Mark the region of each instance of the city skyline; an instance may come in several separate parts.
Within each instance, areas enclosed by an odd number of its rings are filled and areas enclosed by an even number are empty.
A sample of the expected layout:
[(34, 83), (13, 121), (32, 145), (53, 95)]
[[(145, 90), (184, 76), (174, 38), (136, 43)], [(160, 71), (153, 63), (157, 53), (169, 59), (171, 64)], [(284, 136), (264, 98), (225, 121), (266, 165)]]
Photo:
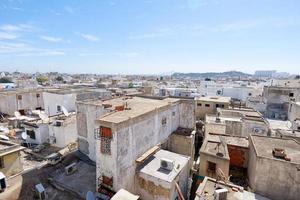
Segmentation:
[(237, 70), (253, 74), (255, 70), (270, 70), (285, 71), (297, 75), (300, 61), (298, 54), (300, 47), (300, 15), (299, 11), (300, 1), (259, 1), (187, 0), (151, 0), (126, 2), (119, 0), (95, 1), (70, 1), (45, 2), (30, 0), (5, 0), (0, 2), (0, 71), (48, 72), (55, 71), (70, 73), (127, 74), (159, 74), (173, 71), (178, 72), (212, 72)]

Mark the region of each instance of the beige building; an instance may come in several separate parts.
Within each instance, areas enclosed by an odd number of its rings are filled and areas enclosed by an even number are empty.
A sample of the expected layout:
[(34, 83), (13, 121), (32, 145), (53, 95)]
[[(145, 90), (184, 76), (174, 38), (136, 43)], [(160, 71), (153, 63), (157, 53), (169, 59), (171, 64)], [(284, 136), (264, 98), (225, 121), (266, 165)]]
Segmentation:
[(269, 200), (269, 199), (254, 193), (244, 190), (244, 188), (230, 183), (224, 183), (208, 177), (205, 177), (204, 181), (200, 184), (196, 192), (196, 196), (195, 196), (194, 200), (218, 200), (222, 199), (231, 200)]
[(230, 97), (195, 97), (195, 109), (196, 118), (197, 120), (201, 120), (205, 119), (206, 114), (216, 114), (217, 112), (217, 108), (228, 108), (230, 107), (231, 99)]
[(254, 192), (274, 200), (294, 200), (299, 199), (300, 195), (300, 172), (299, 174), (300, 166), (300, 143), (293, 139), (281, 138), (275, 138), (262, 136), (252, 135), (249, 141), (249, 158), (248, 173), (249, 185)]
[(1, 141), (0, 139), (0, 171), (7, 177), (20, 173), (22, 170), (23, 172), (23, 167), (20, 156), (20, 151), (24, 149), (25, 148), (20, 146), (20, 145), (5, 141)]

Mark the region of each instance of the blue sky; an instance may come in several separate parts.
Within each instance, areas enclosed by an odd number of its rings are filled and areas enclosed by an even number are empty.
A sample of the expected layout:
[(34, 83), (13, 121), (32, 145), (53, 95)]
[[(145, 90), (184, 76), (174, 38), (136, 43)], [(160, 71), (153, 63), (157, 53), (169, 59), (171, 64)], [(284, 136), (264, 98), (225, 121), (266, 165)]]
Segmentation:
[(292, 73), (299, 73), (300, 63), (300, 0), (294, 0), (129, 0), (6, 0), (0, 0), (0, 71), (11, 71), (40, 72), (55, 71), (72, 73), (155, 74), (174, 71), (181, 72), (200, 72), (237, 70), (252, 73), (256, 70), (269, 70), (286, 71)]

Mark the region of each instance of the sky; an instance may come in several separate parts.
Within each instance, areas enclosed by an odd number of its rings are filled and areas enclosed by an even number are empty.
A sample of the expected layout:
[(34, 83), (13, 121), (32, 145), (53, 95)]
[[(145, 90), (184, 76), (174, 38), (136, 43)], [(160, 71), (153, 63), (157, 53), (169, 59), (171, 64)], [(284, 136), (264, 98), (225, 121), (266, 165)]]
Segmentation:
[(174, 72), (212, 72), (236, 70), (251, 73), (257, 70), (275, 70), (298, 74), (300, 70), (300, 0), (46, 0), (0, 0), (0, 71), (45, 72), (54, 71), (70, 73), (127, 74), (156, 74)]

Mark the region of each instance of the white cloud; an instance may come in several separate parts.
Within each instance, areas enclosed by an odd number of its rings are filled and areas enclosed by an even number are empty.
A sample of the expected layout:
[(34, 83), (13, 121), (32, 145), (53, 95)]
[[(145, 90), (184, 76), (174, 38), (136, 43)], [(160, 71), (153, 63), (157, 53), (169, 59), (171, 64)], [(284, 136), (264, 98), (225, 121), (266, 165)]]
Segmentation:
[(68, 6), (67, 6), (63, 8), (65, 9), (64, 10), (70, 14), (74, 14), (75, 12), (75, 11), (72, 7)]
[(136, 52), (121, 52), (116, 54), (120, 57), (130, 58), (137, 57), (139, 54)]
[(30, 32), (36, 30), (36, 28), (30, 25), (26, 24), (19, 24), (15, 25), (11, 24), (5, 24), (1, 26), (0, 25), (0, 30), (8, 32)]
[(101, 56), (105, 54), (102, 53), (79, 53), (79, 56), (83, 57), (86, 56)]
[(46, 41), (50, 42), (59, 43), (57, 42), (62, 42), (63, 40), (61, 38), (49, 36), (40, 36), (40, 38)]
[(84, 39), (90, 41), (95, 42), (99, 41), (99, 38), (96, 36), (89, 34), (77, 33)]
[(15, 34), (14, 33), (0, 32), (0, 40), (13, 40), (18, 38), (19, 37)]

